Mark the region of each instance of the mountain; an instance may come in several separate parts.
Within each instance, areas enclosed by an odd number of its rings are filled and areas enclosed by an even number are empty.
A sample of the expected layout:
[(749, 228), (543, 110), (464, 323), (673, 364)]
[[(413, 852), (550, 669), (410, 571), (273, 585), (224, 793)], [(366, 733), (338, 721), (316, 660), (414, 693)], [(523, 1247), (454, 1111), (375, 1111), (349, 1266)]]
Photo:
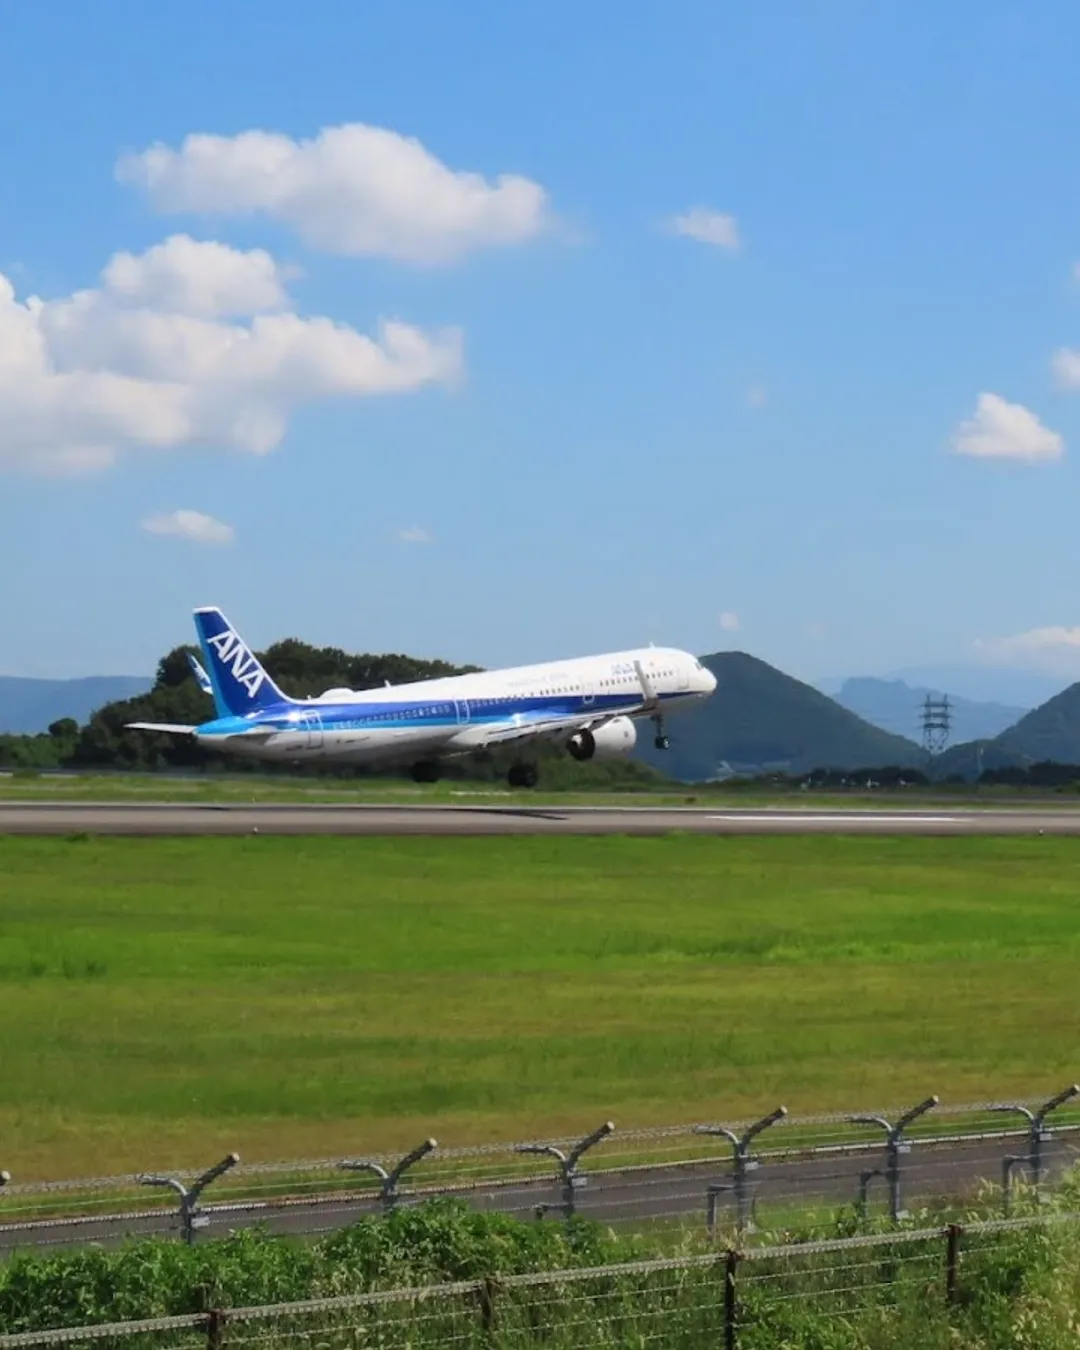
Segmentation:
[(853, 769), (894, 765), (904, 767), (920, 766), (924, 760), (922, 749), (912, 741), (876, 728), (817, 690), (742, 652), (726, 652), (700, 658), (718, 679), (716, 694), (699, 706), (672, 716), (668, 728), (672, 748), (667, 752), (655, 751), (649, 736), (642, 734), (637, 753), (647, 762), (684, 781), (703, 781), (735, 773), (780, 772), (799, 774), (818, 768)]
[(1022, 762), (1038, 763), (1049, 761), (1066, 764), (1080, 764), (1080, 682), (1069, 687), (1029, 713), (1013, 726), (994, 740), (992, 744), (997, 753), (1014, 757)]
[(884, 678), (903, 681), (911, 686), (946, 692), (952, 697), (958, 697), (978, 702), (990, 702), (1032, 709), (1050, 699), (1063, 688), (1063, 680), (1058, 677), (1005, 667), (961, 664), (923, 665), (886, 672)]
[(153, 686), (152, 677), (103, 676), (64, 680), (53, 680), (0, 676), (0, 734), (35, 734), (46, 731), (50, 724), (62, 718), (71, 718), (82, 724), (89, 720), (91, 713), (111, 702), (141, 695)]
[(992, 739), (1020, 720), (1031, 708), (1024, 706), (971, 700), (937, 688), (913, 687), (904, 681), (867, 677), (846, 679), (833, 697), (841, 705), (872, 724), (892, 733), (919, 739), (921, 710), (927, 695), (938, 699), (947, 692), (952, 710), (950, 742), (955, 743)]

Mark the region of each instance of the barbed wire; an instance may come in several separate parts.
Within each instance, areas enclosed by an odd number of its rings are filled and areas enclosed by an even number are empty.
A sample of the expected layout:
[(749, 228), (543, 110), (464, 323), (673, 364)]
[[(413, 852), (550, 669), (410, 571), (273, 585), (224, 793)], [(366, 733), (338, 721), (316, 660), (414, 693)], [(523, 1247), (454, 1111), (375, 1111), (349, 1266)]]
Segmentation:
[[(923, 1283), (929, 1276), (945, 1298), (950, 1288), (946, 1262), (956, 1260), (959, 1234), (968, 1245), (964, 1255), (980, 1252), (970, 1244), (1009, 1233), (1080, 1223), (1079, 1213), (1057, 1212), (1034, 1216), (831, 1238), (688, 1256), (656, 1258), (583, 1268), (507, 1275), (495, 1280), (476, 1279), (92, 1326), (0, 1334), (0, 1350), (10, 1350), (203, 1331), (218, 1345), (227, 1329), (229, 1344), (255, 1344), (279, 1334), (288, 1322), (290, 1338), (315, 1336), (331, 1325), (337, 1330), (364, 1331), (372, 1318), (408, 1311), (409, 1327), (438, 1326), (438, 1346), (475, 1338), (476, 1325), (514, 1317), (516, 1311), (564, 1331), (601, 1321), (661, 1319), (676, 1314), (732, 1317), (734, 1307), (728, 1283), (737, 1269), (741, 1295), (774, 1310), (796, 1301), (844, 1303), (842, 1308), (814, 1308), (823, 1317), (876, 1315), (889, 1307), (891, 1297), (914, 1272)], [(451, 1328), (458, 1317), (468, 1320), (458, 1335)], [(338, 1321), (362, 1313), (368, 1320)], [(869, 1298), (863, 1307), (850, 1301)], [(945, 1260), (940, 1244), (947, 1241)]]

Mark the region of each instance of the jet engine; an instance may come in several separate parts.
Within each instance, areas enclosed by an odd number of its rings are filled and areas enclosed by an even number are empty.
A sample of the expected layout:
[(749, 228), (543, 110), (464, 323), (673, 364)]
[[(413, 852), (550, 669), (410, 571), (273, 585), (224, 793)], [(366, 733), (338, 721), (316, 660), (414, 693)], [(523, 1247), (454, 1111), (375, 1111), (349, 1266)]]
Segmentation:
[(579, 762), (594, 759), (613, 758), (630, 754), (636, 743), (637, 735), (636, 726), (630, 717), (620, 716), (592, 730), (582, 729), (571, 736), (567, 744), (570, 755)]

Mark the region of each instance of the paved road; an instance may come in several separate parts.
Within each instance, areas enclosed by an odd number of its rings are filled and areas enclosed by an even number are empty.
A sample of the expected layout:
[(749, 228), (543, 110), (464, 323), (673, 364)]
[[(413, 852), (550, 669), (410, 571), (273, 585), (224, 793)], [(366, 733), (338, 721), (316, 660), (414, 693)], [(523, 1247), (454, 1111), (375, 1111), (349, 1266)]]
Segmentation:
[[(587, 1184), (574, 1194), (578, 1213), (606, 1223), (634, 1225), (664, 1219), (706, 1223), (708, 1187), (715, 1184), (725, 1188), (717, 1197), (717, 1223), (723, 1230), (732, 1226), (736, 1210), (729, 1162), (720, 1161), (605, 1171), (600, 1164), (581, 1168)], [(861, 1173), (885, 1167), (882, 1149), (781, 1159), (764, 1158), (750, 1179), (760, 1219), (789, 1222), (795, 1213), (854, 1204), (859, 1191)], [(929, 1201), (970, 1196), (980, 1181), (1000, 1188), (1004, 1156), (1024, 1152), (1023, 1138), (987, 1138), (915, 1145), (900, 1161), (903, 1206), (913, 1210)], [(207, 1221), (199, 1237), (224, 1236), (228, 1231), (259, 1224), (278, 1234), (313, 1235), (334, 1231), (378, 1210), (370, 1191), (262, 1202), (214, 1204), (208, 1191), (203, 1212)], [(17, 1249), (74, 1247), (94, 1243), (114, 1244), (131, 1235), (177, 1236), (179, 1226), (173, 1212), (134, 1210), (127, 1213), (45, 1222), (0, 1222), (0, 1260)], [(507, 1213), (531, 1221), (540, 1207), (548, 1207), (548, 1219), (559, 1219), (560, 1185), (542, 1178), (504, 1183), (487, 1182), (456, 1192), (477, 1208)], [(1062, 1132), (1045, 1144), (1046, 1183), (1052, 1184), (1077, 1157), (1076, 1135)], [(878, 1211), (886, 1206), (886, 1185), (880, 1173), (869, 1184), (869, 1202)], [(20, 1200), (12, 1194), (9, 1203), (0, 1198), (0, 1219), (16, 1210)], [(402, 1203), (413, 1204), (432, 1192), (402, 1190)], [(1016, 1178), (1030, 1179), (1021, 1169)]]
[(565, 807), (545, 804), (512, 806), (474, 805), (337, 805), (110, 803), (0, 803), (0, 834), (44, 835), (83, 832), (114, 835), (466, 835), (477, 836), (535, 834), (617, 835), (657, 835), (679, 830), (699, 834), (804, 834), (813, 833), (943, 835), (1080, 834), (1080, 811), (1069, 808), (961, 809), (744, 809), (721, 807)]

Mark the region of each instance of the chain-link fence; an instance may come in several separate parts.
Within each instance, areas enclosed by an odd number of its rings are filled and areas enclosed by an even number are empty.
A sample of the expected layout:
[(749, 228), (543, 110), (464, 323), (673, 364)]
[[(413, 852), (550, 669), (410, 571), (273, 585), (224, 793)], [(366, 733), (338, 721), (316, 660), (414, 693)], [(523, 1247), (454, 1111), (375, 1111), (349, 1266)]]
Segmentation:
[(216, 1309), (186, 1316), (0, 1336), (0, 1350), (58, 1347), (80, 1342), (109, 1350), (277, 1350), (286, 1347), (336, 1348), (377, 1346), (382, 1350), (422, 1350), (426, 1347), (629, 1346), (683, 1347), (724, 1346), (728, 1350), (772, 1350), (778, 1344), (822, 1343), (823, 1329), (836, 1325), (880, 1331), (877, 1343), (896, 1347), (929, 1344), (928, 1335), (969, 1314), (972, 1301), (982, 1296), (988, 1308), (1015, 1278), (1018, 1263), (1038, 1259), (1024, 1244), (1058, 1230), (1074, 1241), (1080, 1233), (1080, 1215), (1057, 1215), (920, 1229), (799, 1244), (727, 1249), (716, 1254), (457, 1282), (258, 1307)]
[(1004, 1216), (1018, 1181), (1041, 1192), (1080, 1155), (1080, 1101), (1074, 1085), (1042, 1101), (943, 1107), (932, 1097), (906, 1109), (810, 1117), (792, 1116), (779, 1107), (756, 1120), (629, 1130), (605, 1122), (579, 1139), (443, 1148), (430, 1138), (401, 1155), (247, 1164), (232, 1154), (200, 1173), (179, 1171), (56, 1182), (20, 1183), (17, 1175), (0, 1188), (0, 1254), (28, 1246), (52, 1248), (115, 1242), (130, 1236), (177, 1236), (188, 1243), (257, 1225), (277, 1234), (320, 1236), (377, 1213), (440, 1195), (457, 1195), (476, 1207), (546, 1222), (578, 1214), (618, 1226), (704, 1225), (717, 1234), (775, 1229), (817, 1209), (850, 1206), (865, 1218), (883, 1212), (897, 1222), (930, 1204), (941, 1218), (958, 1213), (974, 1191), (994, 1187)]

